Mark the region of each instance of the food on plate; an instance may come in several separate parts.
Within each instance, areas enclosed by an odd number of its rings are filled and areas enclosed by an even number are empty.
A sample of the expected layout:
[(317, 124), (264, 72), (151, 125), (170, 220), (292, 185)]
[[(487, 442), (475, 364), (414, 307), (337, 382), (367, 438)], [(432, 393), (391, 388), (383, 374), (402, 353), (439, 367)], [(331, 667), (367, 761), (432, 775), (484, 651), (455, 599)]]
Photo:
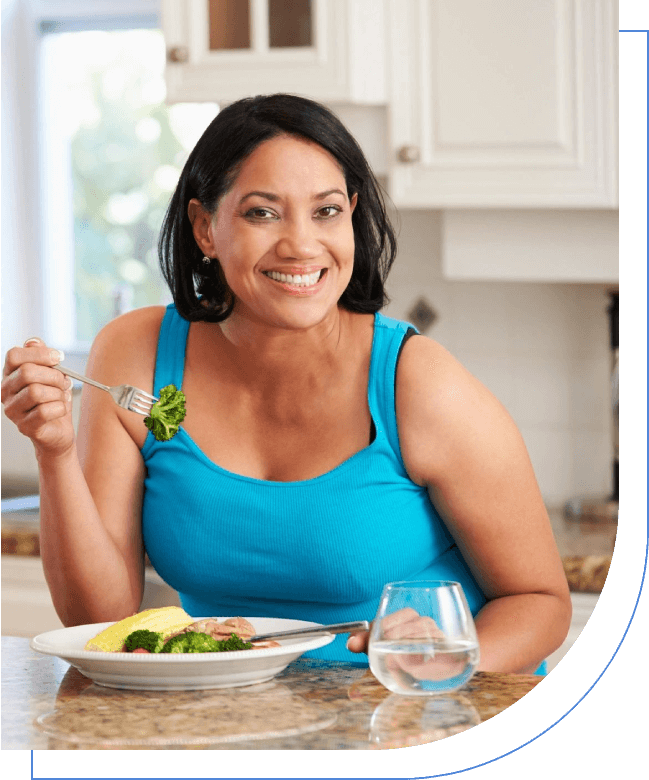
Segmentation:
[(189, 653), (222, 652), (280, 646), (278, 642), (271, 640), (252, 642), (248, 640), (257, 633), (251, 623), (243, 617), (229, 618), (221, 622), (213, 618), (207, 618), (196, 621), (179, 607), (166, 607), (143, 611), (110, 626), (88, 642), (83, 649), (110, 652), (149, 653)]
[(162, 633), (151, 631), (147, 629), (138, 629), (127, 636), (124, 642), (122, 650), (128, 652), (141, 652), (156, 653), (161, 651), (165, 643), (165, 640)]
[(213, 618), (207, 618), (196, 621), (177, 633), (179, 634), (194, 633), (201, 635), (206, 635), (217, 642), (218, 647), (217, 652), (268, 647), (280, 647), (280, 643), (273, 640), (260, 640), (250, 643), (249, 641), (256, 633), (254, 626), (243, 617), (233, 617), (220, 622)]
[(196, 621), (186, 629), (209, 634), (216, 639), (221, 639), (228, 638), (233, 632), (244, 640), (254, 635), (256, 631), (250, 622), (244, 618), (240, 617), (233, 617), (220, 622), (213, 618), (208, 618)]
[(165, 640), (195, 622), (192, 617), (180, 607), (170, 606), (145, 610), (113, 624), (88, 641), (85, 646), (85, 650), (108, 652), (118, 652), (122, 651), (125, 639), (135, 631), (144, 629), (162, 634)]
[(149, 416), (144, 418), (144, 423), (158, 441), (166, 441), (170, 439), (178, 432), (180, 424), (186, 416), (186, 399), (184, 393), (171, 384), (161, 389), (159, 400), (153, 404)]
[(208, 634), (194, 631), (185, 631), (171, 638), (164, 643), (160, 652), (165, 653), (191, 653), (214, 652), (223, 652), (250, 649), (254, 646), (250, 642), (246, 642), (233, 633), (226, 639), (218, 640)]
[(192, 653), (217, 652), (219, 648), (219, 642), (209, 635), (193, 631), (187, 630), (172, 637), (163, 644), (162, 653)]

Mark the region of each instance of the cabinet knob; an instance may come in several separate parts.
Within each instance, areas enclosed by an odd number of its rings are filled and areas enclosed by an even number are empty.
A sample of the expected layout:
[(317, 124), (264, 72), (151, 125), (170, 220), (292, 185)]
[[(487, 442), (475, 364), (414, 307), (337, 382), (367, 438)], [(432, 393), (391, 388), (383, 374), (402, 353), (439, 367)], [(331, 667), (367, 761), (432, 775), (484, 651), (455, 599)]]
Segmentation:
[(403, 145), (398, 151), (397, 156), (400, 162), (409, 163), (419, 162), (420, 157), (420, 151), (419, 147), (412, 145)]
[(167, 54), (167, 58), (168, 62), (177, 63), (186, 63), (189, 58), (189, 54), (187, 46), (176, 46), (168, 49)]

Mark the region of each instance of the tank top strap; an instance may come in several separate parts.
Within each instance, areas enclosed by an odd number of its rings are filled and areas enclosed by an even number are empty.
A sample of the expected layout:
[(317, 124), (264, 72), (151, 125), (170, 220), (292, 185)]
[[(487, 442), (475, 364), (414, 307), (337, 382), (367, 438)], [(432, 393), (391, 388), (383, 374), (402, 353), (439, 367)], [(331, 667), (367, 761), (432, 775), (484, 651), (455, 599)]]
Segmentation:
[(184, 370), (187, 337), (190, 323), (179, 315), (173, 303), (168, 305), (161, 324), (157, 349), (154, 382), (154, 394), (159, 395), (161, 388), (171, 384), (180, 389), (182, 385)]
[(401, 458), (397, 426), (395, 399), (396, 370), (401, 349), (408, 336), (419, 331), (409, 323), (392, 318), (377, 312), (375, 316), (374, 338), (373, 342), (368, 393), (370, 408), (377, 430), (377, 435), (381, 432), (385, 435), (393, 451)]

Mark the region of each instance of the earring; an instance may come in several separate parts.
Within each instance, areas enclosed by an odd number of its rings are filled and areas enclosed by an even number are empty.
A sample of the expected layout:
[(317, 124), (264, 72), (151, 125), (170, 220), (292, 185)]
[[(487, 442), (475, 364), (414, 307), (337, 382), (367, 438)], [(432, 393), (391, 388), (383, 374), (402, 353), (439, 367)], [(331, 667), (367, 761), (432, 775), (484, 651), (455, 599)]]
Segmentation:
[(202, 260), (203, 264), (208, 265), (210, 264), (212, 259), (206, 256), (203, 256)]

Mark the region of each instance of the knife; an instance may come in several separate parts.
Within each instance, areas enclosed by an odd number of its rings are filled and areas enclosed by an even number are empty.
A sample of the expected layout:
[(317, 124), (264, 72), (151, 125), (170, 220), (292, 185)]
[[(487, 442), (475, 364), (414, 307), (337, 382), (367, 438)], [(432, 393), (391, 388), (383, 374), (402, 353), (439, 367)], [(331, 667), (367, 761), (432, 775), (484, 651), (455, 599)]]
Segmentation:
[(333, 634), (346, 633), (354, 631), (365, 631), (369, 630), (370, 626), (368, 621), (357, 621), (355, 622), (339, 623), (335, 624), (316, 626), (272, 633), (258, 634), (246, 639), (245, 641), (252, 642), (273, 639), (280, 639), (298, 637), (304, 637), (325, 634)]

